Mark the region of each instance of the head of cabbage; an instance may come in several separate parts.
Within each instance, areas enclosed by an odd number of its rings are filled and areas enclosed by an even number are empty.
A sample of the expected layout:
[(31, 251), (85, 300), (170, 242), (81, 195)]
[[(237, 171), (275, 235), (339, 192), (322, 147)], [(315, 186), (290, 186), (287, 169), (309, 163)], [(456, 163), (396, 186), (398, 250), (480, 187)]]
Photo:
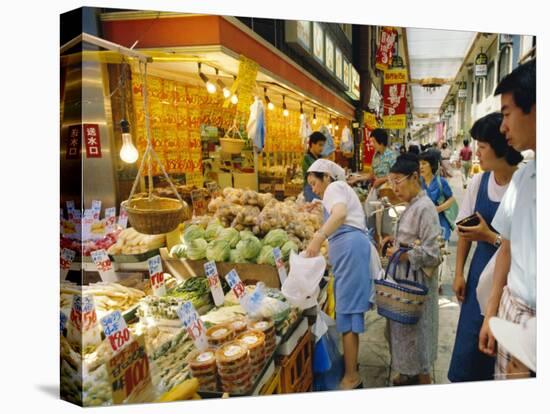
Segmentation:
[(262, 245), (258, 238), (252, 236), (252, 237), (239, 241), (236, 247), (236, 249), (238, 252), (244, 259), (251, 260), (255, 259), (261, 251)]
[(284, 230), (280, 229), (274, 229), (269, 231), (263, 240), (264, 245), (268, 245), (272, 247), (282, 247), (288, 240), (288, 234)]
[(205, 237), (205, 232), (203, 228), (198, 225), (194, 224), (187, 227), (184, 231), (183, 238), (185, 243), (187, 243), (187, 244), (196, 239), (204, 239)]
[(230, 252), (229, 262), (234, 263), (249, 263), (249, 261), (243, 257), (237, 249), (231, 249)]
[(206, 258), (206, 251), (208, 244), (205, 239), (196, 239), (192, 241), (187, 245), (186, 255), (188, 259), (195, 260), (200, 260)]
[(205, 238), (207, 241), (211, 241), (217, 238), (219, 234), (223, 229), (223, 227), (219, 221), (215, 220), (208, 225), (205, 232)]
[(240, 231), (239, 235), (241, 240), (245, 240), (251, 238), (251, 237), (255, 237), (254, 233), (249, 230), (242, 230), (244, 231)]
[(182, 258), (186, 258), (187, 245), (182, 243), (183, 244), (178, 244), (173, 246), (170, 251), (170, 256), (174, 257), (182, 259)]
[(275, 259), (273, 253), (273, 247), (269, 246), (270, 245), (266, 245), (264, 246), (263, 246), (256, 260), (257, 265), (258, 264), (268, 264), (274, 266), (275, 266)]
[(218, 236), (217, 236), (216, 240), (222, 240), (227, 242), (230, 246), (230, 248), (234, 249), (239, 241), (240, 239), (239, 232), (235, 229), (231, 227), (229, 228), (225, 228), (219, 232)]
[(213, 261), (224, 262), (229, 260), (231, 247), (228, 242), (224, 240), (216, 240), (209, 243), (206, 249), (206, 257), (209, 261)]
[(291, 250), (298, 254), (299, 249), (295, 242), (289, 240), (289, 241), (284, 244), (281, 249), (281, 252), (284, 260), (287, 261), (289, 258)]

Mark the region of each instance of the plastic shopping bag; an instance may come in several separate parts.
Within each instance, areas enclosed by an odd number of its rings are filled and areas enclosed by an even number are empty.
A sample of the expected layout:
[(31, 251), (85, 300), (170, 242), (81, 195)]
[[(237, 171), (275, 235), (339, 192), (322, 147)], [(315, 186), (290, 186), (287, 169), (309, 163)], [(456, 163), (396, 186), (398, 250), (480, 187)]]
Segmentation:
[(313, 391), (326, 391), (338, 389), (340, 381), (343, 375), (344, 366), (343, 357), (338, 348), (339, 336), (336, 330), (335, 321), (323, 312), (319, 310), (316, 322), (313, 327), (313, 331), (316, 336), (316, 341), (313, 354), (313, 370), (314, 374)]
[(291, 251), (289, 263), (290, 267), (289, 274), (282, 287), (281, 291), (291, 305), (295, 306), (303, 310), (311, 307), (317, 305), (317, 298), (320, 291), (319, 284), (324, 274), (326, 266), (326, 262), (323, 256), (319, 256), (311, 258), (305, 257), (305, 251), (298, 255)]

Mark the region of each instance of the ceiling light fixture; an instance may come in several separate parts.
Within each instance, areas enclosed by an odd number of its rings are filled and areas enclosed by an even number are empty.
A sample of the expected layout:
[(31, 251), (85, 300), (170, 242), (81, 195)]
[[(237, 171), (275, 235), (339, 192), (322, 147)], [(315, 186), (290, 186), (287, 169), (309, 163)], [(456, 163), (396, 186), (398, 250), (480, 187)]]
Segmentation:
[(214, 83), (211, 82), (205, 74), (201, 72), (201, 64), (202, 63), (198, 62), (198, 66), (199, 76), (204, 83), (205, 83), (207, 91), (211, 94), (215, 93), (217, 89)]

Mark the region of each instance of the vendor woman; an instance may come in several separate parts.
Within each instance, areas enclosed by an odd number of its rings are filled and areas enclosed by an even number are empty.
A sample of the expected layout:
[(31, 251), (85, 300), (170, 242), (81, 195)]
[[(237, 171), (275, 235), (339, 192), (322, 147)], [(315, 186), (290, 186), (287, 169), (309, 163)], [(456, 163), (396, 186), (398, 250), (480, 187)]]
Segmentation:
[(344, 170), (332, 161), (321, 159), (314, 162), (308, 170), (307, 180), (315, 194), (321, 198), (324, 209), (325, 221), (322, 227), (314, 236), (305, 251), (309, 257), (317, 256), (324, 241), (328, 238), (329, 246), (329, 260), (333, 269), (336, 313), (336, 327), (338, 332), (343, 334), (345, 373), (340, 385), (341, 389), (362, 388), (362, 382), (357, 368), (359, 335), (364, 332), (364, 313), (369, 310), (372, 287), (372, 279), (369, 271), (371, 252), (371, 243), (366, 231), (364, 212), (358, 197), (352, 188), (346, 183)]
[(430, 373), (437, 356), (438, 332), (438, 299), (437, 268), (440, 263), (440, 250), (438, 240), (440, 233), (440, 224), (435, 205), (421, 188), (418, 156), (408, 153), (398, 157), (396, 162), (391, 168), (388, 180), (398, 198), (409, 204), (398, 220), (393, 246), (387, 250), (388, 257), (398, 248), (406, 246), (407, 251), (400, 256), (395, 278), (417, 281), (429, 289), (419, 322), (409, 325), (389, 320), (390, 348), (392, 356), (392, 370), (400, 374), (393, 380), (393, 385), (426, 384), (431, 383)]

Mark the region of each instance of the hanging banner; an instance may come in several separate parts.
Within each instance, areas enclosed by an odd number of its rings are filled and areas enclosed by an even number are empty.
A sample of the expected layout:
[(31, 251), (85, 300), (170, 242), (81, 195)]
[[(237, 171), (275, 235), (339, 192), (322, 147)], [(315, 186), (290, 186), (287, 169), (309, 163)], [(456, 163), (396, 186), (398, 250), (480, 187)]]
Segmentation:
[(376, 68), (385, 71), (391, 66), (393, 59), (393, 50), (397, 37), (397, 30), (392, 27), (382, 27), (381, 32), (381, 36), (379, 46), (376, 55)]
[(475, 63), (475, 76), (478, 77), (485, 77), (487, 76), (488, 64), (488, 56), (484, 53), (480, 53), (476, 56)]
[[(239, 68), (237, 77), (231, 88), (231, 96), (236, 93), (238, 97), (237, 111), (241, 113), (248, 113), (249, 109), (253, 102), (253, 96), (256, 85), (256, 79), (259, 66), (256, 62), (241, 55), (240, 58)], [(223, 107), (226, 108), (230, 106), (230, 97), (224, 101)]]
[(384, 72), (384, 86), (383, 93), (384, 105), (383, 120), (384, 128), (389, 129), (405, 129), (407, 121), (406, 110), (407, 71), (404, 69), (395, 69)]

